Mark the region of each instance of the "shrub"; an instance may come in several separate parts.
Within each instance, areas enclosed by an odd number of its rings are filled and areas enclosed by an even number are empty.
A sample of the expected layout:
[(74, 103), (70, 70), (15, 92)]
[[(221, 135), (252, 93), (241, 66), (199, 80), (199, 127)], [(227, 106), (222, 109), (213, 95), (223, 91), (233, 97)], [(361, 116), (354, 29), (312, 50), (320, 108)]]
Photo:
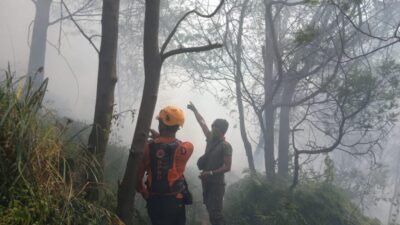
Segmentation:
[(288, 185), (283, 182), (267, 182), (265, 178), (261, 175), (253, 177), (248, 176), (229, 187), (225, 199), (225, 212), (227, 224), (234, 225), (262, 225), (266, 224), (273, 225), (369, 225), (381, 225), (377, 219), (370, 219), (365, 216), (351, 203), (342, 190), (326, 182), (316, 183), (309, 183), (298, 187), (292, 192), (288, 189)]
[(42, 101), (46, 90), (47, 80), (35, 91), (28, 86), (23, 94), (15, 89), (16, 85), (9, 69), (6, 73), (6, 79), (0, 83), (0, 225), (24, 225), (33, 224), (39, 225), (66, 224), (122, 224), (114, 214), (99, 205), (87, 202), (82, 197), (79, 191), (74, 185), (75, 178), (70, 166), (67, 155), (71, 149), (78, 148), (78, 145), (64, 142), (63, 135), (63, 128), (44, 119), (50, 115), (42, 107)]

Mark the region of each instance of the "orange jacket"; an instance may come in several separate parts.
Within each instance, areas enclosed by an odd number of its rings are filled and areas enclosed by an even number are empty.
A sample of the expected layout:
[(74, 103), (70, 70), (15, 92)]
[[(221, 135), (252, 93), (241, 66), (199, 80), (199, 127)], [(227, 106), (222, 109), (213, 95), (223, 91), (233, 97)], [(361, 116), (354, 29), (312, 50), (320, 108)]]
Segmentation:
[[(178, 179), (182, 178), (185, 170), (186, 164), (193, 152), (193, 147), (192, 143), (188, 142), (181, 142), (178, 146), (175, 154), (172, 168), (168, 172), (168, 182), (171, 187)], [(148, 189), (147, 185), (151, 186), (151, 181), (152, 179), (150, 165), (150, 153), (149, 146), (148, 142), (145, 146), (143, 159), (140, 164), (137, 179), (137, 184), (136, 188), (137, 192), (143, 193), (147, 193)], [(170, 143), (175, 141), (175, 138), (167, 137), (159, 137), (154, 140), (155, 143)]]

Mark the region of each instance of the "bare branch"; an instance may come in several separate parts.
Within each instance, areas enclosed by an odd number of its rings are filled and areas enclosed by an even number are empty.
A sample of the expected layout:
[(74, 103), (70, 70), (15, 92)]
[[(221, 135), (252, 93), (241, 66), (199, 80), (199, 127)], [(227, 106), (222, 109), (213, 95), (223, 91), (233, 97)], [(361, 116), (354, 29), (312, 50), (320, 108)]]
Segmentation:
[(277, 0), (279, 1), (272, 1), (268, 3), (269, 5), (280, 4), (287, 6), (295, 6), (299, 5), (304, 4), (307, 2), (305, 1), (291, 2), (283, 1)]
[[(389, 37), (389, 38), (374, 36), (373, 34), (369, 33), (368, 33), (363, 30), (357, 25), (354, 22), (350, 16), (345, 13), (341, 7), (332, 1), (331, 0), (331, 4), (338, 8), (340, 12), (351, 24), (356, 30), (365, 35), (372, 38), (377, 39), (381, 41), (388, 41), (394, 37)], [(360, 24), (361, 26), (361, 23)]]
[(201, 17), (206, 18), (210, 18), (214, 16), (219, 10), (222, 6), (224, 2), (224, 0), (221, 0), (219, 4), (215, 10), (210, 14), (203, 14), (199, 12), (196, 10), (192, 10), (184, 14), (184, 15), (177, 23), (169, 35), (166, 40), (162, 45), (160, 54), (163, 55), (164, 52), (181, 23), (190, 15), (194, 13), (195, 14)]
[[(62, 58), (64, 61), (66, 65), (70, 71), (74, 79), (76, 86), (77, 89), (76, 94), (75, 103), (74, 103), (75, 105), (78, 101), (80, 93), (80, 89), (79, 84), (78, 77), (76, 73), (73, 69), (73, 68), (67, 58), (60, 52), (59, 53), (59, 54)], [(56, 45), (52, 43), (48, 40), (47, 39), (47, 43), (56, 50), (59, 51), (59, 49)]]
[[(79, 13), (86, 9), (94, 0), (88, 0), (85, 4), (74, 12), (73, 13), (69, 13), (69, 15), (65, 16), (61, 15), (61, 17), (53, 21), (49, 22), (48, 26), (49, 25), (50, 26), (67, 19), (71, 19), (74, 16), (78, 16), (78, 12)], [(61, 5), (64, 5), (64, 1), (61, 1)], [(92, 16), (90, 15), (84, 15), (87, 16)]]
[(97, 34), (93, 34), (95, 35), (91, 35), (89, 38), (91, 39), (96, 38), (101, 38), (101, 35)]
[[(75, 20), (72, 14), (69, 9), (65, 3), (66, 2), (62, 2), (63, 5), (69, 15), (71, 20), (75, 25), (80, 32), (89, 42), (98, 54), (101, 52), (99, 50), (93, 42), (91, 38), (87, 35)], [(90, 0), (88, 1), (93, 1), (91, 0)]]
[(34, 23), (34, 21), (32, 20), (29, 25), (28, 28), (28, 32), (27, 43), (30, 48), (31, 42), (30, 44), (31, 37), (30, 39), (32, 27)]
[[(59, 27), (58, 46), (58, 53), (60, 54), (61, 45), (61, 41), (62, 37), (61, 39), (62, 35), (61, 37), (62, 30), (62, 26), (63, 24), (61, 20)], [(61, 17), (63, 17), (63, 6), (64, 0), (61, 0), (60, 9)]]
[(161, 54), (161, 60), (164, 61), (169, 57), (174, 55), (186, 53), (197, 52), (209, 51), (210, 50), (223, 47), (223, 45), (218, 43), (214, 44), (211, 44), (210, 42), (210, 44), (202, 46), (195, 47), (181, 48), (172, 50), (167, 52), (163, 54)]
[(398, 36), (399, 31), (400, 27), (400, 23), (399, 23), (396, 28), (394, 32), (394, 35), (393, 36), (399, 39), (400, 39), (400, 36)]
[(350, 59), (344, 60), (341, 62), (346, 63), (360, 58), (365, 57), (379, 51), (383, 49), (385, 49), (389, 47), (398, 43), (400, 43), (400, 38), (397, 39), (399, 40), (394, 41), (379, 47), (372, 50), (363, 54), (352, 57), (346, 54), (346, 57)]
[(295, 131), (299, 129), (296, 128), (301, 125), (307, 118), (308, 113), (310, 109), (311, 104), (309, 104), (303, 117), (294, 125), (292, 135), (292, 144), (294, 151), (294, 168), (293, 181), (290, 189), (292, 192), (298, 183), (299, 171), (300, 170), (299, 159), (300, 154), (298, 148), (296, 147), (295, 136)]
[(298, 150), (297, 153), (300, 154), (316, 154), (327, 153), (333, 151), (336, 147), (340, 145), (343, 137), (344, 137), (345, 133), (344, 126), (346, 124), (347, 120), (352, 118), (362, 111), (368, 104), (370, 100), (370, 93), (368, 93), (362, 104), (359, 108), (350, 114), (346, 116), (343, 110), (343, 106), (339, 107), (342, 115), (342, 119), (339, 125), (338, 132), (338, 136), (336, 140), (331, 146), (324, 148), (323, 148), (316, 150)]
[[(340, 60), (342, 56), (343, 55), (340, 55), (337, 63), (333, 71), (332, 75), (328, 77), (327, 81), (322, 84), (317, 90), (313, 92), (309, 95), (301, 99), (296, 101), (297, 102), (292, 102), (288, 104), (285, 103), (281, 104), (274, 104), (274, 107), (285, 106), (291, 106), (291, 107), (300, 105), (313, 98), (322, 92), (326, 90), (326, 88), (330, 85), (332, 80), (336, 77), (336, 75), (338, 72), (340, 64)], [(324, 64), (323, 66), (325, 66)]]

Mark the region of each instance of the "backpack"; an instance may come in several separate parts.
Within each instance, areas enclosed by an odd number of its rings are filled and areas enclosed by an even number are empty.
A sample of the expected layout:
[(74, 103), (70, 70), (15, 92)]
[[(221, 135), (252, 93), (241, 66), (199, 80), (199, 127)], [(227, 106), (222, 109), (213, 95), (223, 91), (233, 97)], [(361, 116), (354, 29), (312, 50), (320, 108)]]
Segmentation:
[[(151, 164), (151, 169), (153, 174), (155, 175), (154, 170), (161, 169), (162, 175), (163, 175), (160, 180), (156, 180), (156, 176), (153, 177), (152, 186), (150, 192), (154, 191), (153, 194), (156, 195), (169, 195), (174, 194), (181, 193), (183, 197), (183, 201), (185, 205), (189, 205), (193, 203), (193, 198), (188, 186), (187, 182), (184, 176), (180, 179), (176, 181), (173, 187), (169, 187), (168, 182), (167, 174), (173, 163), (173, 160), (175, 160), (175, 153), (181, 142), (179, 141), (175, 141), (167, 144), (165, 143), (159, 144), (151, 143), (149, 146), (150, 150)], [(159, 158), (163, 164), (162, 168), (156, 168), (157, 163), (152, 160)]]

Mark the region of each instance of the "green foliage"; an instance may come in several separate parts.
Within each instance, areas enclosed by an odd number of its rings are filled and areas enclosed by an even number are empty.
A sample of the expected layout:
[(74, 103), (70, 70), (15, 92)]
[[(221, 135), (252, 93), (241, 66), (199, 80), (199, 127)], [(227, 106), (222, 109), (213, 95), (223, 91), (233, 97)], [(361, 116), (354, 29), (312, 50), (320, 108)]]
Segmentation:
[(311, 6), (315, 6), (319, 4), (321, 2), (318, 0), (306, 0), (305, 2), (306, 4), (310, 4)]
[[(327, 89), (331, 96), (335, 96), (334, 99), (340, 107), (340, 110), (344, 117), (348, 117), (347, 124), (351, 124), (351, 128), (356, 131), (367, 131), (371, 134), (369, 142), (374, 138), (381, 139), (387, 134), (392, 124), (397, 121), (398, 111), (399, 105), (397, 100), (400, 96), (399, 82), (400, 68), (400, 64), (391, 58), (376, 62), (368, 68), (360, 65), (354, 65), (346, 69), (338, 78), (331, 82)], [(326, 129), (326, 134), (332, 134), (328, 126)], [(340, 116), (335, 112), (334, 116)]]
[[(78, 152), (79, 145), (64, 141), (65, 127), (50, 121), (51, 114), (42, 108), (41, 104), (47, 85), (47, 80), (35, 91), (28, 85), (23, 95), (21, 89), (16, 88), (18, 82), (14, 81), (9, 68), (6, 74), (6, 79), (0, 83), (0, 225), (24, 225), (33, 224), (37, 225), (68, 224), (121, 224), (118, 218), (108, 210), (98, 205), (85, 201), (82, 197), (81, 189), (77, 186), (79, 174), (75, 173), (73, 163), (68, 156), (74, 151)], [(81, 159), (86, 158), (81, 155)]]
[[(295, 42), (297, 45), (301, 45), (306, 44), (312, 41), (317, 34), (317, 30), (315, 30), (315, 28), (311, 26), (305, 26), (305, 27), (299, 30), (295, 35)], [(314, 2), (314, 0), (310, 0), (310, 3)]]
[(349, 200), (343, 191), (326, 182), (318, 183), (311, 183), (300, 186), (292, 192), (288, 190), (287, 185), (283, 182), (267, 182), (264, 176), (260, 176), (253, 177), (248, 176), (229, 187), (226, 195), (225, 208), (225, 212), (227, 224), (236, 225), (260, 225), (264, 224), (275, 225), (380, 225), (379, 220), (366, 218)]
[(378, 120), (387, 120), (391, 122), (395, 122), (398, 115), (398, 110), (399, 105), (397, 100), (400, 95), (399, 83), (400, 67), (399, 63), (392, 59), (386, 59), (378, 64), (376, 68), (373, 72), (375, 81), (373, 88), (371, 92), (371, 97), (374, 103), (368, 113), (376, 115)]
[(352, 9), (352, 7), (356, 6), (360, 6), (363, 2), (363, 0), (351, 0), (349, 1), (338, 1), (338, 4), (341, 9), (342, 10), (346, 12), (350, 12), (348, 11)]

